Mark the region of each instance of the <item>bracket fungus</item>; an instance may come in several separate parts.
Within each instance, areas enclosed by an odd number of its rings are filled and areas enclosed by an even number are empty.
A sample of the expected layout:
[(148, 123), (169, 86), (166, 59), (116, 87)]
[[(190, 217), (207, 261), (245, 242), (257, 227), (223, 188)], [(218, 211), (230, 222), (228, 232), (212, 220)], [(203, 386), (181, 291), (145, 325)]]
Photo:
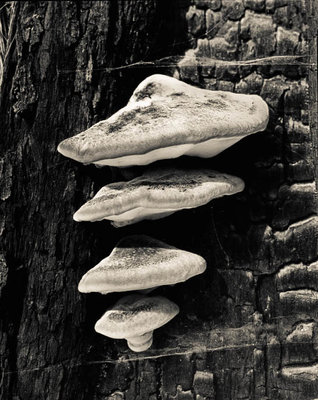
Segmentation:
[(244, 183), (240, 178), (210, 170), (194, 170), (169, 168), (171, 169), (164, 169), (152, 170), (128, 182), (122, 182), (112, 183), (103, 187), (95, 196), (81, 207), (74, 215), (74, 221), (95, 221), (106, 219), (113, 221), (113, 225), (117, 227), (132, 224), (145, 219), (160, 219), (179, 210), (194, 208), (203, 205), (216, 198), (237, 193), (244, 189)]
[(154, 297), (150, 297), (135, 294), (126, 296), (120, 300), (101, 317), (97, 322), (95, 326), (95, 331), (111, 338), (120, 339), (126, 339), (128, 343), (129, 348), (136, 352), (146, 351), (152, 344), (154, 330), (166, 324), (179, 313), (179, 308), (176, 304), (165, 298), (160, 296)]
[(61, 142), (58, 147), (58, 151), (65, 156), (86, 164), (106, 165), (124, 167), (136, 165), (145, 165), (161, 159), (177, 158), (182, 155), (187, 155), (208, 158), (216, 155), (246, 136), (266, 129), (269, 117), (268, 106), (259, 95), (250, 95), (221, 91), (212, 91), (195, 87), (171, 77), (159, 74), (155, 74), (142, 81), (135, 90), (127, 105), (107, 119), (99, 122), (83, 132)]
[(181, 250), (145, 235), (128, 236), (120, 240), (110, 255), (89, 271), (81, 278), (78, 288), (81, 293), (98, 292), (105, 294), (112, 292), (119, 292), (150, 289), (163, 285), (173, 285), (186, 280), (205, 271), (206, 267), (206, 262), (201, 256), (187, 251)]

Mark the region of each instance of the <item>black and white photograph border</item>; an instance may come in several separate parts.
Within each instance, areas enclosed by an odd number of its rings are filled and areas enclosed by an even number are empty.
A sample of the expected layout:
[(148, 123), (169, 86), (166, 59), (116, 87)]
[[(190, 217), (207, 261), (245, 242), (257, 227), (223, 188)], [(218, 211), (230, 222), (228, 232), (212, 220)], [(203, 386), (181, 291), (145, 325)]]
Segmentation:
[(317, 38), (318, 2), (314, 0), (107, 0), (103, 1), (0, 1), (0, 400), (314, 400), (318, 398), (318, 209)]

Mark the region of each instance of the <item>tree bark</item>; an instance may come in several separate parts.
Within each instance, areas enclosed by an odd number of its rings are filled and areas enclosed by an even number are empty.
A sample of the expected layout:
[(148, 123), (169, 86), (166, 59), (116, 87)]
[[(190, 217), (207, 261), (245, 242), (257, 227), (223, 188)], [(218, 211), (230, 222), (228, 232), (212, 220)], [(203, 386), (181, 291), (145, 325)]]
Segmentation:
[[(13, 2), (9, 39), (12, 43), (4, 63), (4, 77), (0, 94), (1, 135), (0, 192), (1, 201), (0, 310), (1, 399), (57, 399), (290, 399), (314, 399), (318, 392), (317, 306), (318, 302), (317, 223), (317, 70), (316, 5), (314, 1), (254, 0), (206, 0), (163, 2), (156, 0)], [(167, 218), (115, 229), (106, 222), (75, 223), (72, 214), (103, 185), (142, 172), (141, 167), (129, 171), (81, 165), (58, 154), (56, 148), (60, 141), (111, 115), (125, 104), (139, 81), (155, 72), (173, 74), (192, 84), (211, 89), (260, 94), (269, 104), (271, 115), (268, 129), (244, 140), (217, 157), (205, 160), (183, 158), (175, 163), (200, 165), (239, 176), (246, 182), (246, 190), (239, 195), (220, 199), (198, 209), (179, 212)], [(81, 276), (109, 253), (121, 237), (137, 233), (147, 234), (180, 248), (203, 255), (209, 265), (205, 274), (171, 288), (159, 288), (158, 292), (180, 305), (180, 315), (156, 332), (152, 349), (140, 354), (130, 352), (123, 341), (108, 339), (94, 332), (93, 327), (106, 308), (118, 300), (120, 295), (80, 295), (76, 289)], [(118, 68), (130, 64), (183, 54), (187, 50), (177, 65), (166, 63), (160, 68), (147, 64)]]

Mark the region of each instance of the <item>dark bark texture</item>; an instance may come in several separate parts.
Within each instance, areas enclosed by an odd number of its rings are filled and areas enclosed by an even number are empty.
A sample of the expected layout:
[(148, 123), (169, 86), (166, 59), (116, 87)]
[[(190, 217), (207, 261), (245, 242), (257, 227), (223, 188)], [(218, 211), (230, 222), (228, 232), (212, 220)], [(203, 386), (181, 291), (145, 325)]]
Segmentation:
[[(200, 0), (191, 1), (119, 0), (113, 1), (15, 2), (9, 39), (12, 43), (4, 64), (4, 78), (0, 94), (1, 131), (0, 234), (0, 398), (4, 400), (124, 399), (307, 400), (318, 397), (318, 334), (317, 99), (317, 49), (316, 2), (312, 0)], [(164, 219), (115, 229), (108, 222), (75, 223), (72, 214), (104, 184), (141, 173), (142, 167), (125, 170), (80, 165), (57, 154), (56, 147), (60, 141), (107, 117), (124, 105), (139, 82), (154, 72), (173, 74), (192, 84), (211, 89), (260, 94), (269, 105), (271, 113), (268, 129), (244, 140), (213, 159), (201, 160), (182, 158), (172, 163), (200, 165), (239, 176), (246, 182), (246, 189), (239, 195), (217, 200), (197, 209), (180, 212)], [(81, 295), (76, 289), (81, 276), (109, 253), (120, 238), (133, 233), (144, 233), (186, 250), (201, 254), (209, 263), (205, 274), (173, 287), (156, 289), (180, 306), (181, 312), (173, 321), (155, 332), (153, 348), (141, 354), (131, 353), (123, 341), (107, 339), (93, 331), (95, 322), (121, 295)], [(150, 64), (118, 69), (125, 65), (185, 54), (178, 64), (156, 68)]]

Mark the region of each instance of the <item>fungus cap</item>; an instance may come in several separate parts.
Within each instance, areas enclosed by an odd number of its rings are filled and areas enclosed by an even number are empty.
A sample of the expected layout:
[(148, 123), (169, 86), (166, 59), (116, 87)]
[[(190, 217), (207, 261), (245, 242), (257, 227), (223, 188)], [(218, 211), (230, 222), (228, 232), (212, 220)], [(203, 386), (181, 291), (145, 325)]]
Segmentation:
[(195, 87), (168, 76), (157, 74), (148, 77), (139, 84), (126, 106), (107, 119), (99, 122), (80, 134), (64, 140), (59, 144), (58, 151), (65, 156), (86, 164), (91, 163), (102, 165), (121, 166), (144, 165), (162, 159), (176, 158), (182, 155), (188, 155), (206, 158), (214, 156), (246, 136), (265, 129), (267, 125), (269, 114), (267, 105), (259, 95), (250, 95), (221, 91), (212, 91)]
[(107, 293), (149, 289), (164, 285), (173, 285), (186, 280), (205, 271), (206, 267), (206, 262), (202, 257), (193, 253), (175, 248), (160, 241), (144, 235), (132, 235), (124, 238), (120, 240), (110, 255), (89, 271), (82, 278), (78, 287), (79, 291), (84, 293), (93, 292)]
[(237, 193), (244, 189), (244, 182), (239, 178), (231, 175), (210, 170), (195, 170), (171, 168), (167, 169), (157, 169), (146, 172), (141, 176), (127, 182), (110, 183), (99, 190), (95, 197), (83, 205), (74, 215), (74, 221), (95, 221), (106, 219), (113, 221), (113, 226), (122, 226), (130, 224), (146, 219), (158, 219), (182, 209), (189, 209), (203, 205), (216, 198)]
[(134, 295), (126, 296), (120, 300), (101, 317), (95, 325), (95, 331), (111, 338), (120, 339), (127, 339), (129, 347), (134, 351), (143, 351), (149, 348), (152, 343), (152, 334), (153, 330), (163, 326), (179, 313), (179, 308), (176, 304), (165, 298), (160, 296), (154, 297), (149, 297), (142, 295)]

